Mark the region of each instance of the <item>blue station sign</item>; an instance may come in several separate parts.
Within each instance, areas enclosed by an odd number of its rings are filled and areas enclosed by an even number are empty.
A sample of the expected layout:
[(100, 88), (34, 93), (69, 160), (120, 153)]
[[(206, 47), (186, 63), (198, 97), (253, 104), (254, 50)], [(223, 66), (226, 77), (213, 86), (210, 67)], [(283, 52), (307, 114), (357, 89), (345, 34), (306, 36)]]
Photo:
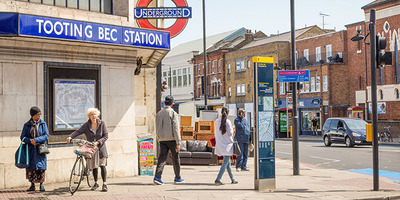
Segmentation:
[(160, 8), (135, 8), (134, 11), (136, 20), (137, 19), (154, 19), (163, 18), (161, 19), (168, 18), (191, 18), (192, 16), (192, 11), (191, 7), (162, 7)]
[(278, 82), (308, 82), (310, 78), (309, 75), (309, 70), (281, 70), (279, 71), (278, 72)]
[(162, 31), (142, 29), (94, 23), (71, 20), (38, 16), (29, 15), (14, 13), (0, 13), (0, 35), (12, 35), (36, 37), (69, 40), (111, 44), (163, 49), (170, 49), (170, 33)]

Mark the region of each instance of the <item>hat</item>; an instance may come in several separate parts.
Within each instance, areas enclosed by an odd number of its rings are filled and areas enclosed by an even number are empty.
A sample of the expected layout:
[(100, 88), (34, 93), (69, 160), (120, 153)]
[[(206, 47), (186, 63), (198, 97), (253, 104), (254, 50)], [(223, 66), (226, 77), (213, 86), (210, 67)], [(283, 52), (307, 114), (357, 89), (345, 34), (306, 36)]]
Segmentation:
[(169, 105), (174, 102), (174, 100), (173, 96), (169, 95), (165, 97), (165, 103)]
[(38, 113), (42, 111), (37, 107), (35, 106), (33, 107), (31, 107), (30, 112), (31, 117), (32, 117)]

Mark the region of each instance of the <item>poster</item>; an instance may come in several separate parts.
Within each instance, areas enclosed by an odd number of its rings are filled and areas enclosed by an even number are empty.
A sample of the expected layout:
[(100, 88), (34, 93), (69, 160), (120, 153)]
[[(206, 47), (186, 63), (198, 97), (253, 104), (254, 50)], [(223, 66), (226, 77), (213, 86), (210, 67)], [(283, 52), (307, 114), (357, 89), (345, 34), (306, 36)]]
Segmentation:
[(54, 130), (66, 130), (77, 129), (83, 125), (88, 119), (86, 111), (90, 108), (95, 107), (95, 101), (96, 97), (95, 88), (96, 83), (95, 80), (83, 80), (61, 79), (54, 79)]
[(153, 171), (154, 167), (154, 159), (153, 144), (153, 140), (151, 139), (147, 140), (145, 140), (139, 141), (139, 161), (140, 175), (147, 176), (152, 176), (154, 175)]

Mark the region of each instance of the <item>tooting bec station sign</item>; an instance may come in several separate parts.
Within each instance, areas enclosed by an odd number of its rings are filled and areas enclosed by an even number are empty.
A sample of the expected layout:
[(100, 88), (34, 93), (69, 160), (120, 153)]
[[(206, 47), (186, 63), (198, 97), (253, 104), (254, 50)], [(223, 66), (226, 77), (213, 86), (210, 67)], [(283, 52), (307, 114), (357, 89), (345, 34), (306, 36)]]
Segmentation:
[[(140, 28), (145, 28), (157, 30), (162, 30), (170, 32), (170, 37), (172, 38), (178, 35), (185, 28), (189, 18), (191, 18), (192, 12), (191, 6), (190, 8), (185, 0), (171, 0), (177, 7), (148, 7), (152, 0), (138, 0), (137, 6), (134, 10), (134, 14), (138, 24)], [(159, 28), (152, 25), (149, 21), (149, 19), (170, 19), (172, 18), (177, 18), (176, 22), (171, 26), (167, 28)]]

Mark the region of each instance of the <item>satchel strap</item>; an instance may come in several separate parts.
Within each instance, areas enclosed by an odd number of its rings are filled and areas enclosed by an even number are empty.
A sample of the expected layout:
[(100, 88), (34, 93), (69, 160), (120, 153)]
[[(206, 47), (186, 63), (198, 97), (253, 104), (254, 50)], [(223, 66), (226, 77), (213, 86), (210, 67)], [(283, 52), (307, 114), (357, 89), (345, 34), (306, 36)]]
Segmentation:
[[(18, 164), (20, 163), (21, 153), (24, 142), (23, 142), (26, 137), (24, 137), (21, 141), (21, 142), (18, 155)], [(29, 166), (29, 155), (28, 148), (28, 144), (26, 144), (26, 155), (27, 163)]]

